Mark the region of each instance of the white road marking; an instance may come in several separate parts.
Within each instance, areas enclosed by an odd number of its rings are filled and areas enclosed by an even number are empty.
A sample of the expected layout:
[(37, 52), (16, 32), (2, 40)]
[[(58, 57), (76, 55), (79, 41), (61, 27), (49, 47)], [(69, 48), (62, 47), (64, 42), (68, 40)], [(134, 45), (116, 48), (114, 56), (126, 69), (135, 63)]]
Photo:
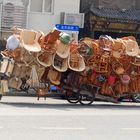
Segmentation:
[(121, 130), (125, 130), (132, 131), (140, 131), (140, 128), (121, 128)]
[(47, 130), (86, 130), (86, 128), (82, 127), (40, 127), (36, 129)]
[(0, 130), (1, 129), (4, 127), (0, 126)]

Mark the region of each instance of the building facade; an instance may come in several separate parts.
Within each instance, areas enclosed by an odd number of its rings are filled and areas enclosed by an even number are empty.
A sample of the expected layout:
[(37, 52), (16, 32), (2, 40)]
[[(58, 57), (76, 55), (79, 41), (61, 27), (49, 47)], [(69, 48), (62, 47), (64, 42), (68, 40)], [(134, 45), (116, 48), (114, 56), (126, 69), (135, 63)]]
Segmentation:
[(102, 34), (107, 34), (115, 38), (118, 37), (126, 36), (131, 35), (135, 36), (138, 42), (140, 42), (140, 4), (139, 0), (124, 0), (126, 1), (118, 0), (81, 0), (80, 11), (85, 13), (85, 27), (81, 32), (81, 36), (89, 36), (93, 38), (97, 38)]
[(0, 23), (1, 37), (3, 37), (10, 33), (10, 28), (13, 26), (17, 26), (17, 27), (43, 31), (44, 33), (48, 33), (54, 26), (55, 28), (55, 24), (60, 24), (62, 20), (62, 18), (61, 14), (64, 13), (79, 13), (80, 1), (81, 0), (70, 0), (72, 1), (64, 0), (0, 0), (1, 7), (0, 8)]

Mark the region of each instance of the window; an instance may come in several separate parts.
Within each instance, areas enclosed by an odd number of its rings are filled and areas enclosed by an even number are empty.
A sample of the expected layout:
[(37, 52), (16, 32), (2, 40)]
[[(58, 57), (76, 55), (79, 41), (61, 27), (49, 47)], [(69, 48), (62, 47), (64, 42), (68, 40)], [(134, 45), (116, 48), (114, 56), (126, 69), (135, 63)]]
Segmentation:
[(30, 3), (30, 11), (33, 12), (43, 12), (52, 13), (53, 11), (53, 0), (31, 0)]

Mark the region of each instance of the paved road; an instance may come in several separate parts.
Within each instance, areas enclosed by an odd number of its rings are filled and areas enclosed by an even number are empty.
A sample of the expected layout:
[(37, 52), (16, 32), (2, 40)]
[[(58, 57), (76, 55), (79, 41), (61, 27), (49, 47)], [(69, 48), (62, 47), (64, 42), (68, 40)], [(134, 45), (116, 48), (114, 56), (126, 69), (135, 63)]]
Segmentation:
[(38, 101), (37, 102), (36, 97), (14, 97), (4, 96), (0, 104), (0, 140), (79, 140), (77, 139), (84, 140), (140, 140), (140, 104), (134, 103), (125, 103), (117, 104), (101, 102), (96, 102), (90, 106), (81, 106), (80, 104), (74, 105), (67, 103), (67, 101), (63, 100), (49, 98), (45, 101), (43, 98)]

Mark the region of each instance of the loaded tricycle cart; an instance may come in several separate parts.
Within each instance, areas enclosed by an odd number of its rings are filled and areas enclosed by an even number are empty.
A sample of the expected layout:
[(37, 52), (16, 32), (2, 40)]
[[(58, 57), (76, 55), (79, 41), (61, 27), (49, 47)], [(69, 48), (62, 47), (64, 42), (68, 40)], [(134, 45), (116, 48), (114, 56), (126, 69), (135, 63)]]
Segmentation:
[(136, 40), (133, 36), (124, 37), (115, 39), (107, 35), (101, 35), (98, 39), (94, 39), (86, 37), (81, 39), (78, 41), (73, 39), (70, 35), (55, 28), (47, 34), (42, 33), (44, 32), (25, 29), (21, 29), (13, 26), (12, 30), (13, 34), (9, 36), (5, 43), (5, 49), (1, 52), (2, 58), (0, 70), (0, 91), (1, 95), (9, 92), (9, 88), (13, 88), (20, 91), (24, 91), (28, 92), (30, 88), (34, 89), (38, 98), (42, 97), (46, 98), (52, 84), (58, 87), (59, 92), (65, 95), (66, 99), (71, 103), (90, 104), (98, 97), (104, 100), (117, 103), (119, 98), (130, 95), (130, 96), (137, 95), (140, 91), (140, 49)]

